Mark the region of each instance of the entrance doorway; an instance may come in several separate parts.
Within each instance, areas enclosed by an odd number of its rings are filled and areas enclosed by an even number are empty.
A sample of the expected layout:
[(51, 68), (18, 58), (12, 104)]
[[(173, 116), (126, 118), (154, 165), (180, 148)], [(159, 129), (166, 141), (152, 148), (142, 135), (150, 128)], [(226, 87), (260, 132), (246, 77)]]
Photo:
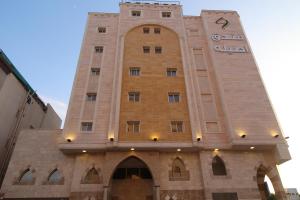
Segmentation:
[(153, 200), (153, 180), (152, 175), (148, 167), (144, 162), (139, 159), (135, 157), (130, 157), (120, 163), (115, 170), (111, 182), (112, 186), (111, 190), (111, 194), (112, 200)]

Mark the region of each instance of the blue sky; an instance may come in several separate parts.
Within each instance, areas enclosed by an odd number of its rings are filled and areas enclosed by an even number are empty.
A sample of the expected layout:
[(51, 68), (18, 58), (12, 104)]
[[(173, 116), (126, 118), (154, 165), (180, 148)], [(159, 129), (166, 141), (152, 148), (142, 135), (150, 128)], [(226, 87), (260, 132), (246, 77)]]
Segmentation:
[[(114, 0), (0, 0), (0, 46), (13, 63), (42, 98), (53, 105), (62, 118), (64, 118), (75, 72), (87, 16), (87, 12), (97, 11), (102, 12), (119, 12), (118, 1)], [(286, 187), (296, 187), (300, 190), (299, 176), (300, 158), (299, 144), (300, 136), (299, 130), (300, 96), (299, 92), (300, 80), (300, 58), (300, 0), (294, 0), (182, 0), (184, 15), (199, 15), (202, 9), (238, 10), (240, 16), (255, 56), (269, 95), (284, 133), (289, 138), (290, 150), (294, 159), (279, 167), (283, 182)]]

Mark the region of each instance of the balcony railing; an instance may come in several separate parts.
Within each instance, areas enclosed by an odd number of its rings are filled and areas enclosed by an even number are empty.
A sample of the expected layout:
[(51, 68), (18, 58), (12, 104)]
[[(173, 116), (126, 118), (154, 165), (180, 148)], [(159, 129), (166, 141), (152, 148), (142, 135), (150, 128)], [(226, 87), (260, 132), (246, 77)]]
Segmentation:
[(180, 1), (171, 1), (165, 0), (167, 1), (153, 0), (121, 0), (120, 3), (126, 3), (141, 4), (151, 4), (166, 5), (180, 5)]

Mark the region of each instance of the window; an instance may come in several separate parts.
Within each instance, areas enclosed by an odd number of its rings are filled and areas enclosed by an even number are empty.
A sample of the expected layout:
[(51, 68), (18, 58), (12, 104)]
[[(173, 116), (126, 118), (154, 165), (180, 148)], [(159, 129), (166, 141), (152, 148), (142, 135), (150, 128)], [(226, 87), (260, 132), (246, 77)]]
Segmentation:
[(94, 167), (90, 169), (87, 173), (83, 181), (81, 182), (84, 184), (98, 184), (100, 183), (100, 179), (98, 171), (94, 168)]
[(63, 178), (61, 174), (58, 170), (59, 169), (54, 169), (50, 174), (48, 178), (48, 183), (51, 184), (60, 184), (62, 182)]
[(143, 52), (146, 53), (150, 53), (150, 47), (148, 46), (143, 46)]
[(154, 28), (154, 33), (156, 34), (160, 34), (160, 28)]
[(170, 77), (175, 77), (177, 72), (177, 69), (175, 68), (168, 68), (167, 71), (167, 76)]
[(100, 68), (91, 68), (91, 75), (96, 76), (100, 75)]
[(223, 176), (221, 175), (225, 176), (227, 175), (226, 170), (226, 169), (225, 165), (223, 161), (219, 156), (215, 156), (212, 161), (212, 165), (213, 175), (219, 176)]
[(92, 131), (92, 127), (93, 123), (91, 122), (82, 122), (81, 125), (81, 131)]
[(143, 28), (143, 33), (145, 34), (149, 34), (150, 32), (150, 28), (146, 27)]
[(161, 54), (162, 52), (162, 47), (158, 46), (156, 46), (155, 49), (155, 53), (157, 54)]
[(181, 121), (172, 121), (171, 124), (171, 132), (176, 133), (184, 132), (183, 131), (183, 122)]
[(106, 27), (98, 27), (98, 32), (101, 33), (106, 33)]
[(189, 180), (189, 171), (187, 171), (185, 166), (183, 162), (180, 158), (179, 159), (178, 157), (174, 159), (172, 165), (172, 169), (173, 170), (169, 171), (169, 180), (172, 181), (185, 181)]
[(96, 46), (95, 48), (95, 52), (98, 53), (103, 53), (103, 46)]
[(170, 18), (171, 16), (171, 12), (162, 12), (162, 17), (165, 18)]
[(96, 101), (96, 95), (97, 97), (96, 93), (87, 93), (86, 100), (89, 101)]
[(212, 199), (215, 200), (238, 200), (238, 196), (237, 193), (212, 193)]
[(132, 102), (139, 102), (140, 98), (140, 93), (138, 92), (129, 92), (128, 95), (129, 101)]
[(32, 172), (29, 168), (25, 170), (21, 175), (19, 179), (19, 183), (22, 184), (30, 184), (34, 182), (34, 180)]
[(169, 93), (168, 95), (168, 99), (169, 103), (178, 103), (179, 101), (179, 95), (180, 97), (179, 93)]
[(134, 10), (136, 11), (131, 11), (131, 15), (134, 16), (141, 16), (141, 11), (138, 11)]
[(132, 133), (139, 133), (140, 131), (140, 122), (138, 121), (127, 121), (127, 132)]
[(140, 68), (139, 68), (134, 67), (130, 68), (130, 76), (139, 76), (140, 74)]

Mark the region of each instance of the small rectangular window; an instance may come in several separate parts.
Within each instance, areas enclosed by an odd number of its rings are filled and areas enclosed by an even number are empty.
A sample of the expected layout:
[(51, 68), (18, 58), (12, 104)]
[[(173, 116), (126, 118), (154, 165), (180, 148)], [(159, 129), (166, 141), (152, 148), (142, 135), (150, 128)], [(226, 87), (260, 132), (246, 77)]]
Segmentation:
[(175, 77), (177, 74), (177, 69), (175, 68), (168, 68), (167, 71), (167, 76), (170, 77)]
[(139, 76), (140, 74), (140, 68), (135, 67), (131, 67), (133, 68), (130, 68), (130, 76)]
[(171, 132), (174, 133), (179, 133), (183, 132), (183, 122), (181, 121), (171, 121)]
[(127, 132), (132, 133), (139, 133), (140, 131), (140, 121), (127, 121)]
[(131, 15), (134, 16), (138, 17), (141, 16), (141, 11), (140, 11), (134, 10), (136, 11), (131, 11)]
[(162, 52), (162, 47), (158, 46), (156, 47), (155, 48), (155, 53), (157, 54), (161, 54)]
[(140, 93), (138, 92), (129, 92), (128, 94), (128, 98), (130, 102), (139, 102), (140, 100)]
[(169, 103), (178, 103), (179, 101), (180, 96), (179, 93), (169, 93), (168, 96)]
[(92, 127), (93, 123), (91, 122), (82, 122), (81, 125), (81, 131), (92, 131)]
[(171, 16), (171, 12), (162, 12), (162, 17), (165, 18), (170, 18)]
[(87, 93), (86, 100), (89, 101), (96, 101), (96, 95), (97, 97), (96, 93)]
[(160, 34), (160, 28), (154, 28), (154, 33), (156, 34)]
[(145, 34), (149, 34), (150, 32), (150, 28), (146, 27), (143, 28), (143, 33)]
[(98, 32), (101, 33), (106, 33), (106, 27), (98, 27)]
[(96, 46), (95, 48), (95, 52), (98, 53), (103, 53), (103, 46)]
[(148, 46), (143, 46), (143, 52), (146, 53), (150, 53), (150, 47)]
[(96, 76), (100, 75), (100, 68), (91, 68), (91, 75)]

